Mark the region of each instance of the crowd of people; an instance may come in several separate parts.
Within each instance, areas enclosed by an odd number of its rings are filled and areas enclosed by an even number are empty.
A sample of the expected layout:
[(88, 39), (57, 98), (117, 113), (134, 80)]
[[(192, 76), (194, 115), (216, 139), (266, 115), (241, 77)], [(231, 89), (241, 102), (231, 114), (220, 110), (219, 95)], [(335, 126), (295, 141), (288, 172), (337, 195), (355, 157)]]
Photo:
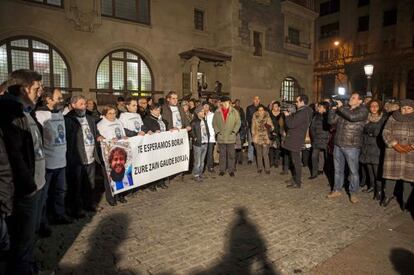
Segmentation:
[[(332, 186), (327, 198), (332, 199), (342, 196), (344, 185), (348, 187), (350, 203), (358, 203), (357, 194), (361, 186), (386, 208), (395, 198), (394, 191), (397, 181), (403, 185), (403, 209), (407, 209), (407, 203), (413, 188), (414, 174), (414, 100), (406, 99), (385, 104), (376, 99), (364, 98), (357, 91), (351, 95), (348, 101), (327, 99), (311, 105), (307, 95), (298, 95), (293, 103), (274, 101), (266, 106), (261, 103), (259, 95), (252, 98), (252, 103), (244, 110), (237, 99), (233, 101), (228, 97), (209, 98), (204, 101), (192, 99), (179, 101), (177, 92), (169, 92), (164, 99), (154, 102), (151, 98), (119, 97), (115, 105), (104, 105), (99, 111), (95, 102), (80, 95), (74, 95), (66, 102), (59, 88), (43, 89), (39, 73), (23, 69), (12, 72), (6, 82), (1, 85), (0, 106), (0, 255), (8, 274), (36, 274), (38, 269), (33, 261), (33, 251), (37, 237), (47, 237), (52, 233), (49, 224), (68, 224), (85, 217), (85, 211), (96, 212), (99, 200), (95, 175), (102, 175), (106, 200), (112, 207), (120, 203), (127, 203), (126, 192), (114, 196), (108, 178), (112, 178), (122, 183), (124, 174), (118, 180), (117, 167), (122, 171), (125, 158), (121, 151), (112, 153), (109, 161), (115, 165), (109, 176), (105, 169), (99, 144), (104, 140), (117, 140), (169, 131), (186, 130), (190, 139), (191, 159), (190, 170), (195, 183), (204, 183), (206, 173), (216, 173), (220, 176), (236, 177), (236, 165), (242, 165), (245, 161), (243, 152), (247, 150), (247, 165), (256, 164), (258, 174), (291, 174), (286, 187), (297, 189), (303, 187), (302, 168), (309, 167), (311, 174), (306, 183), (325, 175)], [(153, 191), (168, 188), (168, 180), (162, 179), (143, 187)]]

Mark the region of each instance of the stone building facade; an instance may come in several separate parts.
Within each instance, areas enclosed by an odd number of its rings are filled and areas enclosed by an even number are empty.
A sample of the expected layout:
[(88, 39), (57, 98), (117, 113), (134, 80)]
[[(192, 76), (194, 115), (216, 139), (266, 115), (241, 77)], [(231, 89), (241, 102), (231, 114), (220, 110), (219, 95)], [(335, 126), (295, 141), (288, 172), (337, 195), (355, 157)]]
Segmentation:
[(371, 90), (375, 97), (387, 99), (394, 98), (414, 98), (414, 0), (397, 0), (393, 1), (375, 0), (318, 0), (315, 5), (320, 15), (316, 21), (315, 74), (315, 83), (314, 87), (315, 97), (322, 98), (338, 93), (338, 88), (344, 88), (348, 96), (351, 91), (359, 91), (365, 94), (368, 84), (364, 71), (364, 65), (369, 64), (375, 65), (371, 83)]
[(313, 0), (284, 1), (278, 0), (134, 0), (121, 1), (101, 0), (1, 0), (0, 5), (0, 81), (4, 80), (7, 74), (14, 69), (28, 67), (40, 70), (46, 80), (45, 86), (62, 86), (68, 91), (84, 93), (88, 98), (95, 98), (96, 94), (117, 92), (156, 93), (158, 97), (171, 90), (176, 90), (181, 96), (190, 95), (197, 97), (198, 84), (207, 83), (206, 91), (212, 91), (217, 80), (223, 84), (222, 90), (233, 98), (240, 98), (243, 104), (247, 104), (253, 95), (260, 95), (264, 101), (283, 98), (290, 99), (299, 92), (312, 93), (313, 85), (314, 21), (317, 15), (313, 10)]

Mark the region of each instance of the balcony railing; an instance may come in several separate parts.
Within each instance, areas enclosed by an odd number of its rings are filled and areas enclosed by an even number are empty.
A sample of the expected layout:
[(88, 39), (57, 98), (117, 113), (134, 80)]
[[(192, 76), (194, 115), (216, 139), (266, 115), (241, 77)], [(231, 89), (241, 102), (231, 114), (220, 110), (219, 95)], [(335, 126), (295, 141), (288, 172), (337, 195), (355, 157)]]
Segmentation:
[(304, 7), (309, 9), (313, 11), (317, 11), (315, 9), (315, 1), (313, 0), (282, 0), (282, 2), (285, 1), (289, 1)]
[(287, 35), (285, 38), (285, 43), (286, 43), (298, 46), (303, 48), (310, 49), (311, 49), (311, 43), (302, 42), (298, 41), (295, 41), (291, 40)]

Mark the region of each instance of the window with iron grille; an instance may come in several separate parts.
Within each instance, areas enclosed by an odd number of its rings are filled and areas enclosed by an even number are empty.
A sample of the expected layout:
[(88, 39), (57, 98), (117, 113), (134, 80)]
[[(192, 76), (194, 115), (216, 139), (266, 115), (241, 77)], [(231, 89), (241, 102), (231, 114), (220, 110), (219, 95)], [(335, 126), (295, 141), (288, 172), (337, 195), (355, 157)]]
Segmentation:
[(397, 9), (391, 9), (393, 10), (384, 11), (383, 16), (383, 25), (384, 27), (387, 26), (395, 25), (397, 22)]
[(145, 24), (150, 24), (150, 0), (101, 0), (102, 8), (102, 15), (105, 16), (120, 19), (132, 21)]
[(38, 3), (52, 6), (59, 7), (63, 8), (63, 4), (64, 0), (25, 0), (23, 1)]
[(126, 50), (118, 50), (110, 53), (106, 56), (103, 59), (99, 64), (96, 77), (97, 89), (100, 89), (116, 91), (135, 91), (139, 92), (144, 91), (153, 91), (153, 77), (152, 72), (147, 62), (138, 54), (132, 51)]
[(298, 87), (297, 88), (296, 82), (293, 78), (289, 77), (286, 77), (282, 82), (281, 90), (281, 94), (280, 96), (282, 100), (287, 101), (294, 101), (296, 96), (296, 91)]
[(288, 36), (290, 43), (297, 45), (300, 45), (300, 31), (294, 28), (289, 27), (288, 30)]
[(194, 9), (194, 25), (196, 30), (200, 30), (203, 31), (204, 29), (204, 11), (198, 9)]
[(71, 87), (70, 69), (64, 58), (55, 47), (45, 41), (32, 37), (14, 37), (0, 43), (0, 83), (7, 79), (8, 74), (19, 69), (30, 69), (36, 71), (42, 75), (42, 82), (45, 87), (54, 87), (67, 88)]
[(368, 31), (369, 29), (369, 15), (361, 17), (358, 18), (358, 27), (357, 31), (359, 32)]

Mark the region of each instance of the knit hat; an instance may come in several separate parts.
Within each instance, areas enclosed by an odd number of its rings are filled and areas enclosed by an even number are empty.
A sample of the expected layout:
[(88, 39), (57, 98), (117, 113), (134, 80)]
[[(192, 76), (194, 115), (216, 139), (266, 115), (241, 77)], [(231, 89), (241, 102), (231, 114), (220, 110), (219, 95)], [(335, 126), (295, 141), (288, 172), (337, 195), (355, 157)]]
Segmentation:
[(406, 106), (408, 106), (414, 108), (414, 100), (410, 99), (403, 99), (405, 100), (401, 100), (400, 105), (401, 107)]
[(204, 110), (202, 105), (200, 105), (196, 107), (194, 111), (194, 114), (197, 114), (203, 111), (204, 111)]

